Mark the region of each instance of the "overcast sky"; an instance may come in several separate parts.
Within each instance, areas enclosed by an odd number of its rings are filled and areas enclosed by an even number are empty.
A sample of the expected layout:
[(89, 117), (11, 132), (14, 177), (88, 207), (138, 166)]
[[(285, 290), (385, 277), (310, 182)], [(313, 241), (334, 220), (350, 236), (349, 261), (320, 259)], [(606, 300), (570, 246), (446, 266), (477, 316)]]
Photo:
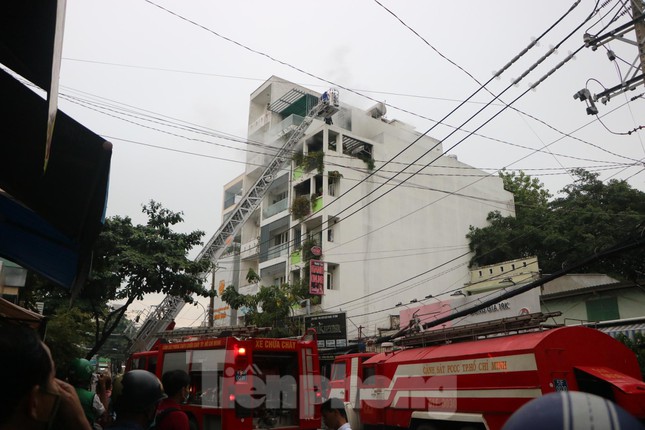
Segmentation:
[[(588, 22), (597, 2), (583, 0), (546, 35), (542, 35), (573, 7), (572, 1), (550, 0), (531, 2), (506, 0), (453, 2), (421, 0), (395, 1), (390, 0), (262, 1), (67, 0), (59, 108), (114, 144), (107, 215), (131, 216), (136, 224), (146, 222), (140, 207), (151, 199), (185, 215), (181, 231), (203, 230), (207, 241), (221, 224), (222, 185), (243, 172), (249, 95), (272, 74), (321, 92), (332, 85), (340, 88), (341, 101), (365, 109), (382, 100), (388, 104), (387, 118), (402, 120), (438, 139), (445, 139), (443, 146), (462, 161), (490, 172), (521, 169), (540, 179), (553, 194), (573, 180), (565, 170), (580, 166), (600, 173), (602, 179), (626, 179), (634, 187), (645, 191), (642, 161), (645, 157), (644, 131), (631, 132), (645, 123), (644, 98), (630, 99), (645, 92), (643, 85), (626, 94), (616, 96), (606, 105), (598, 103), (601, 121), (585, 112), (586, 104), (572, 97), (586, 86), (593, 95), (617, 85), (635, 72), (627, 66), (636, 60), (636, 47), (613, 40), (608, 46), (618, 57), (616, 62), (609, 62), (606, 49), (581, 48), (573, 60), (560, 64), (583, 45), (583, 33), (602, 34), (627, 21), (626, 15), (611, 24), (611, 18), (622, 11), (619, 0), (613, 0)], [(485, 108), (494, 97), (484, 89), (440, 124), (436, 125), (538, 37), (542, 40), (485, 87), (500, 98)], [(201, 322), (203, 310), (200, 306), (187, 308), (177, 321), (180, 326)], [(554, 46), (560, 47), (515, 86), (510, 85)], [(152, 297), (134, 308), (158, 303), (160, 298)], [(493, 117), (474, 135), (467, 135)], [(537, 89), (528, 88), (545, 77)], [(484, 107), (469, 123), (463, 124)]]

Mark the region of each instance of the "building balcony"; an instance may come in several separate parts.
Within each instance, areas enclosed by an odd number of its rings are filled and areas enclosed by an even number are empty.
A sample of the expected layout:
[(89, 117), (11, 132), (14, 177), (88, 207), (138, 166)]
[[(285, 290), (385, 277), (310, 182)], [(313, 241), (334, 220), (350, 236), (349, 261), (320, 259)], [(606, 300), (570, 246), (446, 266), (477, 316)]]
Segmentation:
[(271, 118), (272, 112), (268, 111), (262, 115), (254, 121), (248, 126), (248, 132), (250, 136), (260, 130), (271, 122)]
[(255, 239), (245, 243), (241, 245), (240, 256), (241, 259), (248, 259), (257, 256), (259, 252), (259, 239)]
[(290, 263), (291, 265), (295, 265), (299, 264), (302, 260), (301, 255), (301, 250), (295, 250), (297, 251), (293, 251), (290, 256)]
[(293, 180), (296, 181), (302, 177), (304, 172), (304, 170), (302, 166), (297, 166), (293, 171)]
[(277, 245), (269, 248), (267, 252), (266, 259), (266, 261), (277, 258), (282, 257), (286, 257), (288, 253), (288, 243), (284, 243), (284, 244)]
[(289, 116), (274, 127), (272, 127), (269, 133), (269, 138), (270, 142), (274, 141), (288, 134), (293, 131), (302, 123), (304, 118), (301, 116), (293, 114)]
[(259, 288), (258, 284), (246, 284), (248, 285), (240, 286), (237, 291), (241, 294), (246, 295), (256, 294), (259, 290)]
[(266, 207), (263, 211), (263, 218), (265, 219), (287, 210), (289, 206), (289, 199), (284, 199), (277, 202)]
[(242, 194), (237, 194), (239, 195), (234, 195), (226, 198), (224, 202), (224, 210), (231, 208), (242, 200)]
[(324, 206), (323, 202), (323, 198), (324, 197), (320, 196), (312, 199), (312, 212), (314, 213), (320, 211)]

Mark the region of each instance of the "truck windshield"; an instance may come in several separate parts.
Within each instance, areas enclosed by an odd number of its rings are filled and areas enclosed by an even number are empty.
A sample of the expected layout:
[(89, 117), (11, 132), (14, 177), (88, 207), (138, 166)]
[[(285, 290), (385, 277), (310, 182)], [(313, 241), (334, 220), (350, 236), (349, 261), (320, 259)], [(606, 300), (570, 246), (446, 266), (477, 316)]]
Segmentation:
[(344, 380), (345, 378), (346, 366), (346, 362), (342, 361), (341, 362), (337, 362), (333, 364), (331, 378), (332, 381), (340, 380)]

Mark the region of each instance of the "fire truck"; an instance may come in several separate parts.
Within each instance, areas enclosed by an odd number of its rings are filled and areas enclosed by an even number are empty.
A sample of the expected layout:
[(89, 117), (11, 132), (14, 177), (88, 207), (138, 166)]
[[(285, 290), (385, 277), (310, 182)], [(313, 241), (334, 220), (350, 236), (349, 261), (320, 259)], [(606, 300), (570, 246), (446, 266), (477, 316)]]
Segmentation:
[[(513, 412), (531, 399), (555, 391), (575, 390), (592, 393), (614, 401), (641, 421), (645, 420), (645, 387), (635, 354), (621, 343), (596, 329), (580, 326), (568, 326), (489, 337), (459, 342), (456, 337), (439, 329), (404, 340), (397, 350), (391, 342), (379, 353), (359, 353), (337, 356), (332, 367), (329, 396), (343, 399), (352, 429), (405, 429), (428, 430), (440, 429), (459, 430), (500, 429)], [(468, 333), (468, 326), (457, 329)]]
[(169, 370), (182, 369), (190, 375), (190, 394), (188, 400), (181, 407), (198, 428), (204, 430), (224, 429), (247, 430), (263, 428), (284, 429), (316, 429), (321, 427), (320, 406), (322, 396), (316, 336), (312, 329), (299, 339), (252, 337), (248, 329), (236, 327), (229, 328), (182, 330), (161, 333), (159, 342), (150, 351), (133, 353), (125, 369), (144, 369), (154, 373), (161, 379), (163, 374)]

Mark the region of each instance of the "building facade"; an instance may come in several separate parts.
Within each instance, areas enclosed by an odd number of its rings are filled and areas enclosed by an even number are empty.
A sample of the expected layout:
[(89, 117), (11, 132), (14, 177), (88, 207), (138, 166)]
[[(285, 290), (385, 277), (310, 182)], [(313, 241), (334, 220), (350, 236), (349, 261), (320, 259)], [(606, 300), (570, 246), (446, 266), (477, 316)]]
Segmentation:
[[(316, 246), (314, 259), (321, 261), (321, 297), (311, 300), (310, 313), (346, 313), (349, 338), (373, 335), (389, 324), (396, 302), (406, 302), (430, 295), (439, 297), (470, 281), (468, 242), (466, 238), (470, 226), (484, 227), (488, 213), (497, 209), (505, 216), (514, 214), (513, 195), (503, 189), (502, 179), (461, 162), (454, 156), (445, 154), (439, 141), (416, 131), (408, 124), (385, 118), (385, 106), (379, 104), (366, 111), (343, 103), (341, 91), (340, 110), (328, 121), (314, 120), (296, 146), (292, 162), (275, 178), (260, 207), (244, 225), (237, 239), (240, 249), (232, 282), (241, 293), (253, 294), (259, 284), (248, 284), (246, 276), (250, 268), (259, 275), (264, 286), (308, 280), (312, 244)], [(251, 94), (248, 133), (249, 144), (245, 174), (225, 186), (225, 198), (234, 199), (248, 191), (289, 135), (318, 101), (321, 94), (273, 76)], [(225, 205), (223, 216), (231, 209)], [(305, 313), (304, 307), (293, 312)], [(237, 317), (244, 318), (242, 309)]]

